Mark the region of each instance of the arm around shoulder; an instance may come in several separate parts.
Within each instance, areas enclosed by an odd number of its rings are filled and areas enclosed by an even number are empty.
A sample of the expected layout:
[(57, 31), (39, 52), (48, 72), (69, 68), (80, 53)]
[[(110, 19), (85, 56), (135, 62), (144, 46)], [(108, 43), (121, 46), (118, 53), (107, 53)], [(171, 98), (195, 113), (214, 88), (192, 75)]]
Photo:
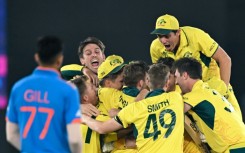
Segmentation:
[(83, 115), (82, 120), (82, 122), (88, 126), (93, 130), (99, 133), (100, 134), (104, 134), (118, 130), (122, 128), (123, 126), (120, 124), (113, 118), (107, 121), (103, 122), (95, 120), (85, 115)]

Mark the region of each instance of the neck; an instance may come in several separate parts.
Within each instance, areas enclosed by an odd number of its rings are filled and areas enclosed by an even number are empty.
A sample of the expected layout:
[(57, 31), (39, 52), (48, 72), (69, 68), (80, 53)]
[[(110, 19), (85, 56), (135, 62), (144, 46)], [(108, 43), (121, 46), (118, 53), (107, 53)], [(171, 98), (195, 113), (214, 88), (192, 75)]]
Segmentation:
[(201, 79), (191, 79), (188, 86), (188, 92), (191, 92), (193, 88), (193, 87), (196, 83), (196, 82), (200, 80)]

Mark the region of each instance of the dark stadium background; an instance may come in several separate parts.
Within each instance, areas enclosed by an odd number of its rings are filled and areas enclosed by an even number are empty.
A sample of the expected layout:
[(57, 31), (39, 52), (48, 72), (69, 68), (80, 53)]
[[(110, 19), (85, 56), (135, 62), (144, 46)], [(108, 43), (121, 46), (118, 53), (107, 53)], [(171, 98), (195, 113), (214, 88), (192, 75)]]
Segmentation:
[[(126, 61), (133, 60), (144, 60), (148, 63), (150, 63), (149, 47), (151, 42), (155, 37), (149, 33), (154, 29), (156, 17), (166, 13), (171, 14), (177, 17), (181, 26), (189, 25), (200, 28), (209, 33), (226, 51), (232, 59), (232, 72), (231, 81), (236, 95), (242, 108), (244, 118), (245, 116), (245, 70), (244, 50), (245, 22), (244, 18), (245, 10), (245, 1), (241, 0), (214, 0), (153, 0), (149, 1), (137, 0), (63, 0), (59, 1), (55, 0), (40, 0), (42, 1), (28, 0), (21, 1), (13, 0), (7, 0), (7, 52), (9, 59), (9, 68), (7, 80), (8, 81), (7, 90), (8, 94), (14, 82), (26, 75), (31, 73), (36, 66), (33, 57), (35, 50), (37, 37), (45, 35), (57, 35), (62, 39), (65, 45), (65, 55), (64, 64), (75, 63), (79, 63), (77, 55), (77, 49), (80, 41), (89, 36), (95, 36), (102, 40), (106, 46), (105, 55), (116, 54), (121, 55)], [(0, 124), (0, 153), (13, 153), (17, 151), (8, 144), (5, 139), (5, 110), (0, 110), (0, 115), (1, 119)]]

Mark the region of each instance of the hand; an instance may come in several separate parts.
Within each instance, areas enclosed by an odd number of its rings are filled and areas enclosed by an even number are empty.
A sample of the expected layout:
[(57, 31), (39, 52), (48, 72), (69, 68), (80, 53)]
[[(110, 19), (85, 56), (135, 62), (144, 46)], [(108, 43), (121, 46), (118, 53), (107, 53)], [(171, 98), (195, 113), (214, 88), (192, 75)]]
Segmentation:
[(99, 82), (98, 77), (94, 72), (89, 69), (85, 67), (82, 69), (84, 75), (86, 75), (93, 84), (97, 87), (99, 86)]
[(91, 117), (92, 116), (97, 116), (101, 113), (100, 112), (96, 107), (91, 104), (82, 104), (80, 105), (81, 111), (82, 112), (80, 113), (85, 114)]
[(118, 109), (113, 108), (108, 111), (110, 112), (108, 112), (110, 117), (112, 118), (116, 116), (120, 110)]
[(133, 149), (137, 148), (136, 143), (136, 139), (133, 137), (127, 137), (125, 140), (125, 145), (127, 149)]

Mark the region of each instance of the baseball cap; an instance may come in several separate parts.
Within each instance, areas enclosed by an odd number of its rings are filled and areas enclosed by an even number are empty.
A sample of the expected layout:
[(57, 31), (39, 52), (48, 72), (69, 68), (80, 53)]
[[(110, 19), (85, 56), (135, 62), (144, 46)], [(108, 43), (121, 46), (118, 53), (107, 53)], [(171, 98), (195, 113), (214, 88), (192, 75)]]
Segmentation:
[(62, 67), (61, 68), (60, 70), (62, 78), (66, 80), (70, 80), (71, 79), (75, 76), (78, 75), (82, 75), (81, 69), (82, 71), (83, 66), (76, 64), (68, 64), (70, 65), (66, 65)]
[(178, 30), (179, 28), (179, 23), (177, 19), (174, 16), (166, 14), (164, 15), (163, 15), (159, 17), (158, 18), (156, 22), (155, 30), (150, 33), (152, 34), (156, 34), (165, 35), (169, 34), (172, 30)]
[(113, 74), (117, 72), (122, 69), (125, 64), (124, 65), (124, 61), (122, 57), (117, 55), (111, 55), (107, 57), (103, 63), (99, 66), (98, 71), (98, 79), (101, 80), (105, 77), (110, 74)]

